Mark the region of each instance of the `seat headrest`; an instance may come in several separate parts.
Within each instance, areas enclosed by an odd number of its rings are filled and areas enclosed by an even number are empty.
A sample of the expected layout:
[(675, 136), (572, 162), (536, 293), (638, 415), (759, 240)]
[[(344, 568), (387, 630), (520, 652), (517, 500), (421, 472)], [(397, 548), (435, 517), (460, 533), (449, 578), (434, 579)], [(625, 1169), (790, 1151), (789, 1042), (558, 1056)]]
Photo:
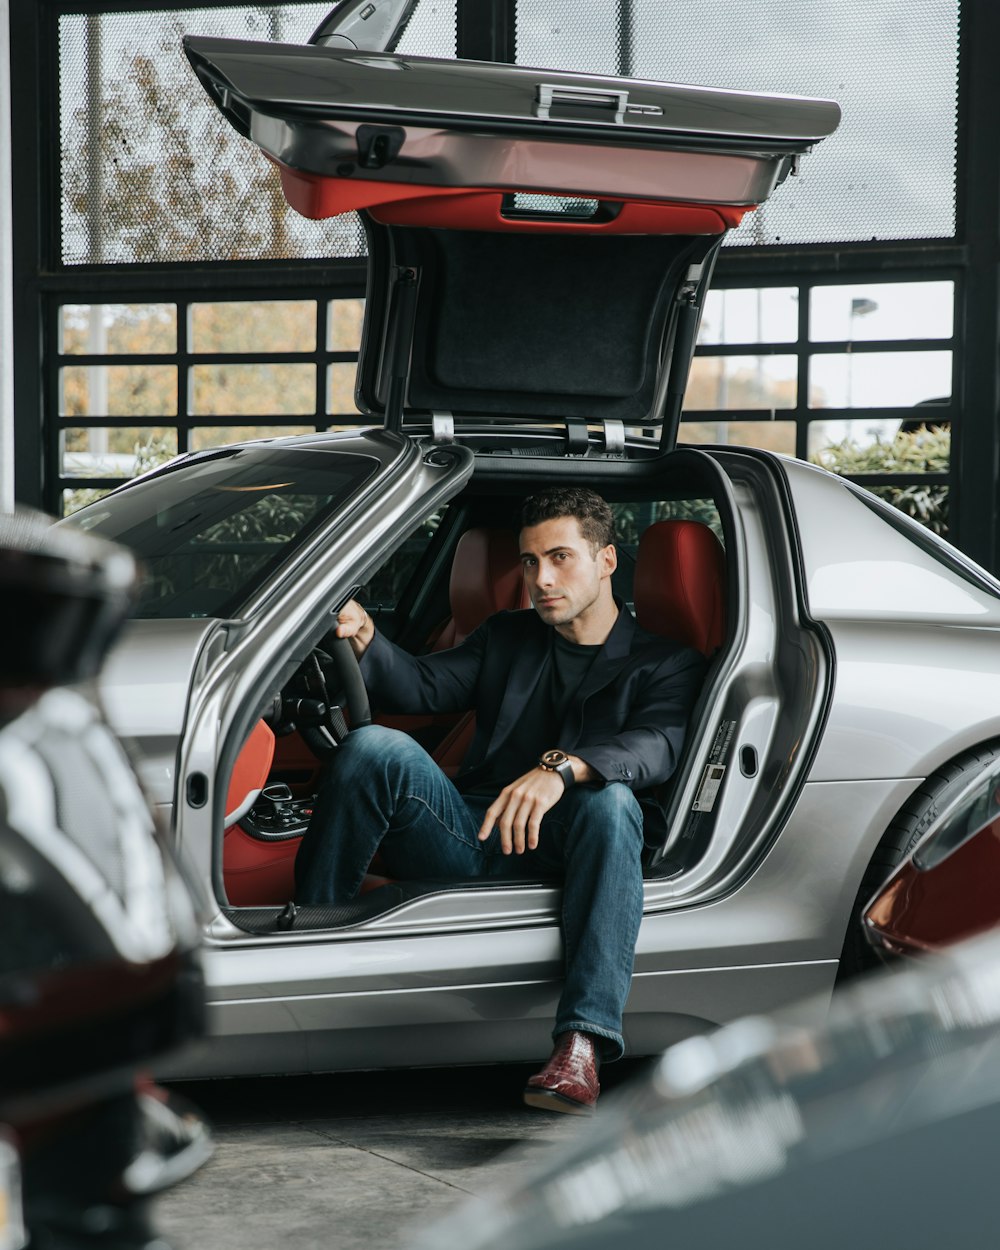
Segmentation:
[(454, 627), (453, 645), (460, 643), (491, 615), (500, 610), (516, 610), (530, 606), (516, 539), (513, 532), (501, 529), (471, 528), (462, 535), (457, 545), (452, 565), (449, 594)]
[(725, 557), (723, 547), (712, 530), (700, 522), (681, 520), (667, 520), (652, 524), (642, 534), (637, 552), (634, 582), (634, 603), (637, 621), (643, 629), (695, 648), (706, 655), (712, 654), (722, 643), (724, 635)]

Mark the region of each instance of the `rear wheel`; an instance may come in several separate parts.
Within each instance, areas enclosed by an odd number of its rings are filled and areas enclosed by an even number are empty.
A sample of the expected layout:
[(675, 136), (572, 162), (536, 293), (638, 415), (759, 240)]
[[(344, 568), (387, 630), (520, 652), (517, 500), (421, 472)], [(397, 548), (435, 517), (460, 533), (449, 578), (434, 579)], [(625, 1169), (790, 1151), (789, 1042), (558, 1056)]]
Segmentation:
[(934, 820), (980, 771), (1000, 756), (1000, 740), (994, 740), (963, 754), (928, 776), (917, 788), (886, 830), (864, 875), (851, 914), (851, 918), (840, 959), (837, 981), (838, 986), (856, 975), (880, 964), (880, 960), (869, 944), (862, 929), (861, 915), (868, 903), (895, 869), (906, 859), (923, 837)]

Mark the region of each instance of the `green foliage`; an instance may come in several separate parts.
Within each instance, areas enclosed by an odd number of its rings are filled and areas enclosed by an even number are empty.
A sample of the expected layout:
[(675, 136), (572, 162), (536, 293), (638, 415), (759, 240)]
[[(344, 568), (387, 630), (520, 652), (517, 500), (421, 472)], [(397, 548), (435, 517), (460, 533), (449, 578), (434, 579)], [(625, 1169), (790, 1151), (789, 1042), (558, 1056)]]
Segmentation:
[(697, 521), (709, 526), (720, 540), (724, 542), (718, 510), (713, 500), (708, 497), (651, 502), (617, 503), (612, 505), (615, 521), (616, 537), (620, 546), (631, 549), (637, 545), (641, 534), (646, 527), (658, 521), (672, 519)]
[[(941, 425), (898, 432), (891, 441), (878, 440), (863, 447), (849, 439), (822, 449), (812, 455), (811, 461), (839, 474), (852, 476), (870, 473), (915, 473), (945, 472), (949, 469), (951, 445), (950, 429)], [(948, 485), (935, 482), (877, 486), (870, 488), (873, 493), (943, 537), (948, 531)]]
[(211, 546), (219, 544), (260, 542), (283, 544), (294, 539), (319, 510), (329, 502), (328, 498), (312, 495), (273, 492), (261, 496), (252, 503), (202, 531), (196, 538), (197, 545)]

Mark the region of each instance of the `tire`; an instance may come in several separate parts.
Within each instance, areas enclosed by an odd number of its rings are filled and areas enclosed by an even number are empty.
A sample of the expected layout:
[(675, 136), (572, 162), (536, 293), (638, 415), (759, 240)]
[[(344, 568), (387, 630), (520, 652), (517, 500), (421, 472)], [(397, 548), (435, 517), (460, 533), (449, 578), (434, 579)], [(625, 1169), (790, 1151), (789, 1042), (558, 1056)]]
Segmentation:
[(993, 740), (967, 752), (933, 772), (919, 785), (887, 828), (864, 874), (852, 909), (850, 922), (841, 954), (836, 983), (838, 987), (857, 975), (883, 963), (865, 937), (861, 921), (863, 910), (894, 870), (909, 856), (938, 815), (978, 773), (1000, 756), (1000, 740)]

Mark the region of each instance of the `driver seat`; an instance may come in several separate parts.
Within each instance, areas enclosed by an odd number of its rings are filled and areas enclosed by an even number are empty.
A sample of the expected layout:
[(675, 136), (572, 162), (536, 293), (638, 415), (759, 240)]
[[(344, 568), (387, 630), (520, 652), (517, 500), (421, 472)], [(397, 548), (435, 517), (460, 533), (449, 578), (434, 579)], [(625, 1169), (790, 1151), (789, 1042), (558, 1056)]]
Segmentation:
[(459, 645), (493, 614), (503, 610), (519, 610), (530, 606), (516, 539), (512, 531), (474, 526), (462, 534), (455, 548), (449, 583), (449, 598), (451, 614), (429, 648), (435, 652)]
[[(494, 613), (504, 610), (516, 611), (530, 607), (530, 599), (525, 581), (516, 537), (512, 531), (501, 529), (473, 528), (463, 533), (455, 550), (449, 589), (452, 617), (431, 649), (437, 651), (459, 644)], [(447, 775), (455, 776), (472, 740), (475, 729), (475, 716), (467, 711), (434, 749), (433, 757)]]

